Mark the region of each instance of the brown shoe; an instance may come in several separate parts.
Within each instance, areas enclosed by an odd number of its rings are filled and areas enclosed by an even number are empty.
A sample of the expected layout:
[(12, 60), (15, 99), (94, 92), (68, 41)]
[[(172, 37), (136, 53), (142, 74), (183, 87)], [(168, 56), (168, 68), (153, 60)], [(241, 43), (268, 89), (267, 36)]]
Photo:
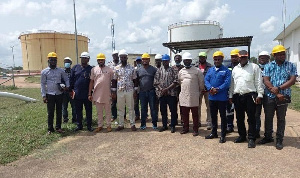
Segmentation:
[(136, 131), (137, 130), (134, 124), (132, 127), (131, 125), (131, 130), (134, 131)]
[(102, 127), (99, 127), (95, 129), (94, 132), (95, 133), (97, 133), (101, 131), (102, 129)]
[(107, 128), (107, 132), (111, 132), (112, 130), (111, 126), (108, 126)]
[(59, 133), (63, 133), (65, 132), (61, 129), (60, 129), (55, 130)]
[(116, 131), (120, 131), (124, 129), (124, 126), (119, 126), (114, 130)]

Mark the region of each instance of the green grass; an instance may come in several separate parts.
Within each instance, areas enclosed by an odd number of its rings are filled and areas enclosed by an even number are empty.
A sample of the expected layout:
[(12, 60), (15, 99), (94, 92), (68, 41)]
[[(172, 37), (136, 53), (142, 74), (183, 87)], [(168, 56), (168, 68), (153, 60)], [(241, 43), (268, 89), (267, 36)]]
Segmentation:
[[(13, 90), (2, 87), (0, 90), (3, 91), (19, 94), (33, 98), (37, 99), (39, 101), (35, 103), (27, 103), (23, 101), (15, 99), (3, 97), (0, 97), (0, 129), (0, 164), (5, 164), (9, 163), (18, 159), (22, 156), (27, 155), (34, 150), (39, 148), (43, 148), (48, 145), (58, 140), (63, 137), (74, 134), (73, 130), (77, 127), (70, 122), (66, 124), (62, 124), (62, 127), (66, 132), (63, 134), (54, 133), (50, 135), (47, 135), (47, 113), (46, 104), (43, 103), (40, 93), (40, 89), (15, 89)], [(96, 127), (97, 126), (96, 117), (96, 110), (94, 106), (93, 111), (93, 126)], [(69, 116), (71, 116), (71, 110), (69, 106)]]
[(30, 77), (26, 77), (25, 80), (26, 81), (30, 83), (40, 83), (41, 77), (39, 76), (28, 76)]
[(298, 86), (294, 85), (293, 87), (292, 85), (292, 101), (290, 105), (289, 103), (289, 108), (297, 111), (300, 111), (300, 88), (298, 84)]

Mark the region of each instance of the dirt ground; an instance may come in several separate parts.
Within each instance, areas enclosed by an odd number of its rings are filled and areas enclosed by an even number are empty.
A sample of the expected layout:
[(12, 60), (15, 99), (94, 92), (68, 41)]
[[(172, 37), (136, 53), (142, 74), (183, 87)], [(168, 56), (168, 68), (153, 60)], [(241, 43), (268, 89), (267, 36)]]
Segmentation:
[[(286, 127), (283, 150), (276, 150), (275, 143), (271, 143), (264, 145), (258, 145), (253, 149), (247, 148), (247, 143), (234, 143), (233, 140), (238, 136), (236, 127), (234, 133), (228, 134), (226, 143), (222, 144), (218, 143), (219, 139), (205, 140), (204, 136), (210, 133), (205, 127), (201, 127), (199, 136), (193, 138), (192, 133), (184, 135), (180, 135), (181, 126), (178, 126), (176, 132), (172, 134), (169, 130), (161, 133), (152, 130), (151, 123), (147, 123), (147, 129), (144, 131), (131, 132), (127, 123), (127, 129), (120, 132), (115, 132), (105, 133), (105, 131), (95, 134), (84, 131), (72, 136), (65, 138), (43, 150), (36, 150), (32, 154), (10, 164), (5, 166), (0, 166), (0, 178), (21, 177), (28, 177), (32, 178), (37, 177), (93, 177), (244, 177), (300, 177), (300, 127), (299, 112), (288, 110), (286, 120)], [(205, 105), (202, 108), (202, 115), (205, 116)], [(276, 125), (274, 121), (274, 129), (276, 132)], [(204, 123), (205, 118), (202, 118), (202, 123)], [(137, 122), (137, 127), (141, 124)]]

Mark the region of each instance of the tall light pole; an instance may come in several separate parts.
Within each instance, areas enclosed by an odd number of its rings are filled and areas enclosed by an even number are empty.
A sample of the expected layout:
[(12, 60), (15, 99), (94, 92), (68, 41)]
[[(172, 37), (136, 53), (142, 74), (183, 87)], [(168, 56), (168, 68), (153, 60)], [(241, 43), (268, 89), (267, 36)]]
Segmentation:
[(76, 11), (75, 4), (75, 0), (73, 0), (74, 10), (74, 14), (75, 28), (75, 35), (76, 49), (76, 59), (78, 65), (78, 47), (77, 32), (76, 17)]
[(15, 63), (14, 60), (14, 51), (13, 50), (14, 46), (10, 46), (12, 49), (13, 61), (12, 74), (13, 83), (13, 87), (15, 87), (14, 74)]

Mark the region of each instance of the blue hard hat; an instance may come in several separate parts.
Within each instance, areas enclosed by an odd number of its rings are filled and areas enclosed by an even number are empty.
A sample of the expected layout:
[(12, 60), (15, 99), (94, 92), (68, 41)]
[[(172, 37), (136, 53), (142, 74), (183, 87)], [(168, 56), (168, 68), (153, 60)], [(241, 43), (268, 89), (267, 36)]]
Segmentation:
[(136, 61), (141, 60), (142, 60), (140, 56), (138, 56), (137, 58), (136, 56)]
[(162, 61), (166, 61), (170, 60), (170, 56), (168, 54), (164, 54), (162, 57)]

